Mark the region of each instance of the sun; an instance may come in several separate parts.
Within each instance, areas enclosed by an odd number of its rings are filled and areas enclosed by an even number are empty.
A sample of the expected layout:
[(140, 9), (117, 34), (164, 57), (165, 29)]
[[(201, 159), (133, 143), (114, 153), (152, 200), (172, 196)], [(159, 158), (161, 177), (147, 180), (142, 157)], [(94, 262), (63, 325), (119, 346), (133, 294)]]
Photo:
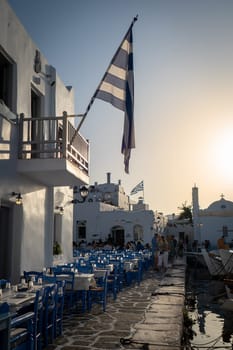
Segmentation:
[(214, 166), (215, 171), (216, 171), (215, 175), (217, 175), (221, 177), (222, 181), (225, 181), (233, 183), (233, 128), (231, 128), (227, 130), (224, 130), (224, 132), (219, 133), (217, 137), (214, 141), (212, 149), (212, 162)]

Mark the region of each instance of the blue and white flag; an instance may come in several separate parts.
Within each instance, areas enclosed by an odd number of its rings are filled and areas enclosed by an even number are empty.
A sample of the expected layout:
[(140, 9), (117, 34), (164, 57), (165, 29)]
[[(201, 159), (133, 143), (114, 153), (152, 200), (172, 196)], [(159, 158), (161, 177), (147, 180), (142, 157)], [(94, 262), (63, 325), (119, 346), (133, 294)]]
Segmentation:
[(135, 147), (134, 118), (134, 84), (133, 61), (133, 40), (132, 27), (137, 18), (135, 17), (121, 44), (115, 54), (100, 84), (95, 93), (94, 98), (98, 98), (110, 103), (115, 107), (125, 112), (124, 126), (121, 151), (124, 156), (125, 172), (129, 174), (129, 162), (131, 153), (131, 149)]
[(115, 107), (125, 112), (124, 125), (122, 141), (121, 152), (124, 156), (125, 172), (129, 174), (129, 162), (132, 148), (135, 148), (134, 116), (134, 83), (133, 60), (133, 39), (132, 28), (138, 16), (136, 16), (133, 20), (127, 32), (115, 54), (109, 66), (88, 105), (84, 114), (80, 115), (82, 119), (75, 131), (71, 139), (70, 144), (72, 144), (92, 105), (96, 97), (112, 104)]
[(144, 184), (143, 179), (139, 184), (134, 187), (131, 192), (130, 195), (133, 195), (140, 191), (143, 191), (144, 189)]

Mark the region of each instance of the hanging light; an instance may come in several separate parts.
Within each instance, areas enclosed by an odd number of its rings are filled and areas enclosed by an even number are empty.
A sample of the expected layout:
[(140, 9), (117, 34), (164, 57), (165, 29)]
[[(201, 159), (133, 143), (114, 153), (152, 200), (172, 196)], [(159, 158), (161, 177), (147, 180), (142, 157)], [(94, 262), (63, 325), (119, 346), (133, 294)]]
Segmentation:
[(55, 208), (61, 216), (62, 215), (64, 214), (64, 207), (62, 206), (56, 206)]
[(21, 193), (12, 192), (12, 196), (15, 196), (15, 204), (18, 205), (22, 205), (22, 201), (23, 199), (21, 195)]
[(80, 200), (76, 198), (72, 200), (73, 205), (74, 204), (86, 202), (85, 201), (89, 193), (89, 189), (85, 186), (81, 186), (80, 185), (79, 190), (77, 186), (75, 186), (73, 192), (75, 194), (79, 194), (81, 198), (81, 200)]

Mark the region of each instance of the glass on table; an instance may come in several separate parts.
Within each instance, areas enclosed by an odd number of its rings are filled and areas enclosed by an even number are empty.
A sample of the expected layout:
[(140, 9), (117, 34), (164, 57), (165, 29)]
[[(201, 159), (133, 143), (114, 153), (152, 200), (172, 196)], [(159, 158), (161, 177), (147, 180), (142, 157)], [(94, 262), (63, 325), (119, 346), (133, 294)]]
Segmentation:
[(10, 282), (6, 282), (6, 284), (5, 288), (9, 290), (11, 289), (11, 283)]
[(28, 284), (28, 289), (31, 290), (32, 290), (34, 285), (33, 281), (29, 281)]
[(26, 283), (26, 279), (25, 278), (21, 278), (21, 284), (23, 287)]
[(13, 292), (17, 292), (18, 290), (18, 286), (16, 285), (12, 285), (12, 290)]

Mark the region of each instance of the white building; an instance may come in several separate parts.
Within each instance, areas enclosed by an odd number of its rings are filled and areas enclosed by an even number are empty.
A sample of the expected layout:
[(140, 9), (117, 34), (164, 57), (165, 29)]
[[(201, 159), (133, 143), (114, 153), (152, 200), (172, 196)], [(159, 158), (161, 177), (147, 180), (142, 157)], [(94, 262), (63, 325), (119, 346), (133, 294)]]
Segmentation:
[[(0, 0), (0, 202), (0, 278), (9, 278), (13, 282), (18, 282), (19, 277), (23, 270), (39, 269), (53, 264), (53, 247), (54, 241), (58, 241), (62, 249), (64, 260), (72, 260), (73, 220), (73, 186), (88, 184), (89, 180), (88, 166), (89, 144), (80, 134), (74, 135), (74, 93), (72, 87), (66, 87), (58, 76), (55, 68), (50, 65), (35, 43), (31, 39), (9, 5), (6, 0)], [(16, 196), (22, 196), (23, 205), (15, 205)], [(64, 208), (64, 215), (58, 215)]]
[(164, 235), (169, 236), (169, 237), (174, 236), (178, 243), (179, 242), (183, 242), (186, 249), (189, 249), (193, 241), (193, 225), (190, 221), (190, 219), (181, 219), (180, 220), (179, 215), (172, 214), (167, 216), (167, 221), (166, 226), (164, 231)]
[(196, 186), (192, 188), (193, 211), (194, 239), (196, 240), (201, 244), (206, 240), (210, 240), (210, 245), (212, 249), (216, 248), (218, 238), (225, 235), (225, 242), (229, 244), (233, 244), (233, 202), (225, 199), (222, 194), (220, 199), (212, 203), (205, 209), (200, 209), (199, 204), (198, 188)]
[(84, 240), (89, 243), (100, 240), (105, 241), (110, 237), (114, 243), (114, 244), (122, 246), (129, 241), (133, 241), (142, 240), (144, 244), (149, 243), (150, 245), (154, 231), (155, 219), (153, 210), (149, 210), (148, 205), (143, 203), (142, 197), (137, 204), (132, 204), (128, 195), (125, 193), (120, 181), (116, 184), (111, 182), (110, 173), (107, 173), (107, 182), (103, 184), (97, 184), (90, 186), (90, 190), (87, 198), (84, 203), (78, 203), (75, 205), (74, 232), (74, 240), (78, 245), (81, 240)]

